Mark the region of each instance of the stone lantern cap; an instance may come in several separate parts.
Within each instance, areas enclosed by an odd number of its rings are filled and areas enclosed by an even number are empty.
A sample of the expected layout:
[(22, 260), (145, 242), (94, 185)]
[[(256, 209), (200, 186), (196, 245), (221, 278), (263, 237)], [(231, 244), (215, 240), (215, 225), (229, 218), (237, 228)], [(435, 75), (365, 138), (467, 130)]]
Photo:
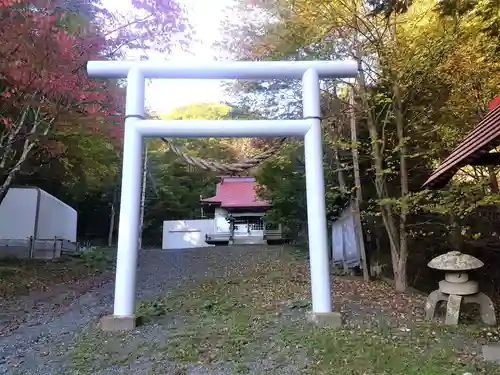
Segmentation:
[(448, 271), (466, 271), (480, 268), (485, 264), (480, 260), (470, 255), (462, 253), (458, 251), (451, 251), (449, 252), (438, 256), (432, 259), (428, 264), (429, 267), (439, 270)]

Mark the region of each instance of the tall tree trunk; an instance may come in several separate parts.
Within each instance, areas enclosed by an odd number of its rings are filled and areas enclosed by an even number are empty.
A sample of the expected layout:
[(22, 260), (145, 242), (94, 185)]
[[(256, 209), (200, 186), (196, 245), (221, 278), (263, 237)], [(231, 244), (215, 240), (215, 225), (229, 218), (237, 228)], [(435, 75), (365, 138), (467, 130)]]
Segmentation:
[(337, 177), (340, 189), (342, 192), (346, 192), (346, 181), (343, 168), (341, 164), (338, 150), (337, 146), (334, 146), (333, 149), (335, 164), (336, 169), (337, 173)]
[[(116, 225), (116, 221), (117, 207), (119, 208), (119, 201), (121, 193), (121, 183), (122, 169), (119, 169), (118, 176), (117, 174), (115, 185), (113, 192), (111, 205), (110, 210), (110, 221), (108, 235), (108, 246), (113, 246), (113, 241), (115, 230)], [(120, 152), (117, 149), (116, 154), (119, 160), (121, 160), (122, 156)]]
[(499, 192), (499, 186), (495, 168), (494, 166), (488, 166), (489, 182), (490, 187), (493, 194), (498, 194)]
[(142, 237), (144, 218), (145, 204), (146, 190), (148, 171), (148, 143), (145, 141), (144, 154), (143, 174), (142, 185), (141, 198), (140, 215), (139, 232), (138, 245), (139, 251), (142, 246)]
[(113, 240), (115, 224), (116, 212), (116, 206), (118, 194), (117, 188), (115, 188), (113, 192), (112, 201), (110, 207), (110, 221), (108, 235), (108, 245), (109, 247), (113, 246)]
[(342, 193), (344, 193), (347, 191), (347, 187), (344, 171), (342, 167), (339, 155), (338, 145), (337, 145), (340, 140), (340, 125), (335, 122), (333, 123), (334, 129), (334, 140), (335, 142), (333, 146), (333, 151), (336, 170), (339, 187)]
[[(339, 155), (337, 143), (339, 142), (340, 136), (340, 132), (338, 123), (334, 122), (333, 124), (334, 130), (334, 140), (335, 142), (333, 146), (333, 150), (335, 165), (339, 187), (341, 192), (344, 194), (347, 192), (346, 181), (340, 160)], [(345, 250), (345, 246), (343, 246), (343, 262), (342, 260), (343, 271), (348, 275), (349, 269), (346, 259), (347, 258)]]
[(451, 245), (454, 250), (458, 251), (462, 251), (464, 246), (464, 242), (463, 237), (461, 231), (460, 224), (456, 215), (451, 211), (448, 216), (449, 223), (450, 227), (449, 236)]
[(114, 227), (116, 213), (115, 208), (115, 204), (113, 201), (110, 206), (110, 220), (108, 236), (108, 247), (110, 247), (113, 245), (113, 241)]
[[(388, 192), (384, 171), (384, 160), (382, 148), (382, 144), (377, 127), (368, 98), (365, 76), (361, 58), (358, 53), (357, 57), (359, 74), (358, 75), (359, 88), (362, 105), (367, 116), (367, 124), (371, 140), (371, 150), (375, 174), (375, 185), (378, 199), (381, 200), (388, 197)], [(399, 235), (391, 205), (386, 203), (380, 202), (380, 209), (381, 215), (389, 240), (392, 264), (395, 272), (395, 279), (401, 280), (399, 261), (399, 252), (400, 246)], [(397, 288), (401, 288), (400, 284)]]
[[(406, 266), (408, 255), (408, 241), (406, 225), (408, 210), (408, 202), (407, 202), (409, 190), (408, 172), (406, 160), (406, 144), (404, 130), (404, 118), (403, 113), (401, 92), (399, 84), (399, 78), (397, 74), (393, 74), (394, 111), (396, 124), (396, 129), (398, 140), (399, 155), (400, 163), (401, 207), (399, 215), (399, 253), (397, 259), (397, 263), (393, 264), (396, 290), (403, 293), (407, 288), (407, 281)], [(396, 18), (393, 23), (392, 32), (393, 41), (395, 44), (397, 40), (396, 29)]]
[(357, 138), (356, 113), (354, 93), (354, 89), (351, 88), (350, 93), (350, 126), (352, 147), (351, 145), (353, 163), (354, 177), (356, 195), (353, 206), (354, 210), (355, 232), (357, 239), (358, 252), (361, 257), (363, 272), (364, 281), (370, 281), (370, 276), (369, 269), (367, 260), (361, 219), (360, 214), (360, 207), (362, 200), (362, 192), (360, 175), (359, 164), (359, 160)]

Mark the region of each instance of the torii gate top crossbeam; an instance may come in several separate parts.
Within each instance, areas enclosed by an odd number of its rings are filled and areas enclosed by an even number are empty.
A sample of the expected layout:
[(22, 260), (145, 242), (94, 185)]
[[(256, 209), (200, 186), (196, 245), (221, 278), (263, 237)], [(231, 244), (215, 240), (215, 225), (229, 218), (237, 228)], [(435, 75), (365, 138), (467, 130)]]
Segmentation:
[(266, 62), (244, 61), (208, 62), (191, 64), (187, 63), (156, 62), (146, 61), (90, 61), (86, 64), (89, 77), (108, 78), (126, 78), (129, 71), (136, 67), (146, 79), (237, 79), (259, 80), (270, 79), (282, 79), (291, 78), (300, 79), (307, 70), (314, 69), (320, 78), (354, 78), (357, 74), (358, 66), (356, 61), (350, 60), (346, 61), (272, 61)]

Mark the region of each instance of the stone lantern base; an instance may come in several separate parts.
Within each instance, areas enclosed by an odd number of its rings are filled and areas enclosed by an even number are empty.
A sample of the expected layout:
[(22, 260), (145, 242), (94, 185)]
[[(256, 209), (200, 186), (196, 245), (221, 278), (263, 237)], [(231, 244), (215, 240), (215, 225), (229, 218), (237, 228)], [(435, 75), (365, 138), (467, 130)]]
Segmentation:
[(496, 318), (493, 304), (490, 298), (485, 294), (480, 292), (468, 295), (452, 294), (445, 293), (440, 290), (436, 290), (428, 296), (425, 307), (425, 313), (426, 319), (432, 319), (434, 316), (436, 307), (438, 302), (443, 301), (447, 301), (445, 324), (450, 325), (457, 325), (458, 323), (461, 305), (463, 303), (475, 303), (480, 305), (480, 315), (483, 322), (489, 325), (496, 325)]
[(432, 319), (435, 313), (436, 306), (439, 301), (447, 301), (445, 324), (452, 325), (457, 325), (459, 319), (461, 303), (475, 303), (480, 305), (480, 311), (481, 317), (484, 323), (492, 325), (496, 325), (496, 318), (493, 304), (489, 297), (484, 294), (479, 292), (478, 282), (469, 280), (467, 272), (481, 267), (485, 264), (473, 256), (456, 251), (451, 251), (433, 258), (428, 264), (429, 268), (446, 271), (445, 280), (439, 281), (439, 289), (433, 292), (428, 296), (425, 308), (425, 314), (427, 319)]

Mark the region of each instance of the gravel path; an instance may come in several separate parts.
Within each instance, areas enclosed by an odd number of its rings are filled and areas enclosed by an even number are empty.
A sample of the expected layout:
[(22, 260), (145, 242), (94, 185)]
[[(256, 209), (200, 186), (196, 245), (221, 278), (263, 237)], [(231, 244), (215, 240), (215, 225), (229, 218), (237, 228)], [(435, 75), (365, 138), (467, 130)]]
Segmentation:
[[(39, 295), (25, 297), (17, 305), (3, 307), (0, 321), (9, 315), (23, 313), (23, 306), (35, 306), (24, 312), (27, 318), (14, 330), (3, 334), (0, 338), (0, 374), (34, 374), (53, 375), (64, 369), (67, 349), (73, 341), (75, 334), (104, 315), (112, 312), (114, 282), (107, 282), (78, 297), (66, 308), (55, 314), (51, 311), (50, 305), (54, 303), (53, 300), (46, 301)], [(242, 265), (260, 261), (264, 257), (272, 256), (272, 252), (255, 251), (255, 246), (231, 247), (172, 251), (146, 250), (141, 252), (139, 258), (137, 295), (139, 300), (147, 300), (165, 294), (169, 289), (176, 288), (187, 280), (226, 276)]]

